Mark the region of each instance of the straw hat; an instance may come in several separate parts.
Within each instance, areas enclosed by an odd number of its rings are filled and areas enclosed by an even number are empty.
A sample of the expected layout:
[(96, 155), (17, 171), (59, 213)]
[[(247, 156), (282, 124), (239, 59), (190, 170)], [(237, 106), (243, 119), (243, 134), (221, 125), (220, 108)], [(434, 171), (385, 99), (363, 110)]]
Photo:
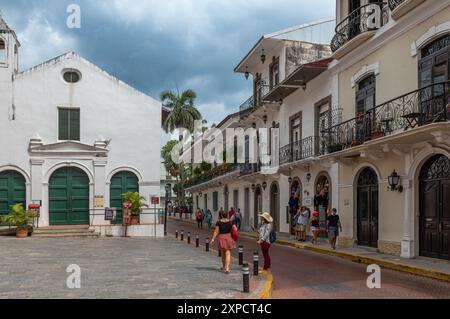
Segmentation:
[(274, 222), (273, 221), (273, 218), (271, 216), (268, 212), (265, 212), (265, 213), (258, 215), (263, 218), (270, 223)]

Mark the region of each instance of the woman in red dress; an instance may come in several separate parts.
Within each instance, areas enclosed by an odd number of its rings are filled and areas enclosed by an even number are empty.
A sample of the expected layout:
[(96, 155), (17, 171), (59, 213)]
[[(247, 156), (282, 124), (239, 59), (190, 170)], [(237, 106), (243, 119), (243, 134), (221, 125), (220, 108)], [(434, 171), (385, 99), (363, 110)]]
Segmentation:
[[(226, 274), (230, 274), (231, 254), (231, 250), (236, 248), (236, 244), (232, 237), (233, 228), (236, 228), (228, 218), (228, 214), (224, 212), (220, 212), (220, 218), (216, 225), (214, 233), (211, 241), (211, 245), (214, 243), (216, 238), (218, 237), (218, 247), (221, 252), (222, 264), (223, 265), (222, 269)], [(237, 232), (237, 229), (233, 230)]]

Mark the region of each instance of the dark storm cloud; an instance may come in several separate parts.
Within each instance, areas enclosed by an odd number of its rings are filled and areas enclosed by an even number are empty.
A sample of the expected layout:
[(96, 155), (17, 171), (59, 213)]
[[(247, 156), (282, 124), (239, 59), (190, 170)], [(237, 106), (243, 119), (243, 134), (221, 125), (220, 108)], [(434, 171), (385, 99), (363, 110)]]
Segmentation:
[[(0, 8), (6, 21), (16, 30), (22, 43), (21, 54), (22, 60), (21, 67), (25, 68), (68, 51), (73, 50), (117, 77), (156, 98), (162, 90), (192, 88), (199, 94), (198, 104), (207, 119), (216, 123), (228, 113), (236, 111), (238, 107), (251, 93), (251, 83), (233, 72), (233, 68), (263, 34), (334, 15), (335, 11), (334, 0), (273, 0), (269, 1), (257, 0), (240, 1), (236, 0), (168, 0), (141, 1), (123, 0), (94, 1), (28, 0), (10, 1), (0, 0)], [(66, 25), (66, 7), (72, 3), (79, 4), (82, 10), (82, 27), (78, 30), (68, 29)]]

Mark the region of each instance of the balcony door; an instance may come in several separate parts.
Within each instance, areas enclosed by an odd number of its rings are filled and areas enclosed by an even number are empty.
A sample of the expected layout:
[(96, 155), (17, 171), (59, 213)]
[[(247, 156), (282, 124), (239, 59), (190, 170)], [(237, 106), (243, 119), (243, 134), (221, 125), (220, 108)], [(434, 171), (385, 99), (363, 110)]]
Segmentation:
[(300, 159), (301, 159), (301, 151), (302, 145), (301, 147), (302, 133), (302, 117), (300, 113), (292, 118), (291, 119), (290, 137), (291, 143), (291, 151), (292, 161), (296, 161)]
[(360, 24), (361, 14), (360, 10), (358, 10), (361, 6), (361, 0), (349, 0), (348, 5), (348, 16), (349, 22), (348, 20), (349, 25), (348, 34), (349, 39), (351, 39), (355, 37), (360, 34), (361, 30), (360, 29)]
[(361, 80), (358, 84), (358, 90), (356, 94), (356, 116), (357, 120), (356, 122), (354, 138), (357, 142), (362, 143), (370, 139), (373, 117), (371, 112), (376, 105), (376, 101), (375, 97), (376, 91), (376, 78), (374, 74), (373, 74)]
[(420, 123), (422, 125), (450, 118), (450, 113), (446, 108), (447, 98), (446, 89), (446, 85), (442, 83), (450, 80), (450, 35), (447, 35), (426, 46), (421, 52), (421, 59), (419, 63), (419, 86), (422, 90), (420, 95), (419, 112), (422, 117)]

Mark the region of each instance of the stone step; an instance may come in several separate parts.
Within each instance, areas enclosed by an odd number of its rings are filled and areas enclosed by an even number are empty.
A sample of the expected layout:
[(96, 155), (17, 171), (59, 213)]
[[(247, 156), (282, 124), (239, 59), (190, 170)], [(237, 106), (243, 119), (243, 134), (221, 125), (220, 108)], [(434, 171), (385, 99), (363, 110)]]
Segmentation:
[(39, 234), (33, 233), (32, 237), (37, 238), (90, 238), (92, 239), (101, 237), (99, 233), (92, 232), (88, 232), (90, 233), (43, 233)]
[(95, 232), (95, 231), (96, 230), (87, 228), (85, 229), (76, 229), (69, 228), (65, 229), (36, 229), (34, 230), (34, 234), (38, 235), (43, 234), (70, 234), (74, 233), (79, 234), (87, 234)]

